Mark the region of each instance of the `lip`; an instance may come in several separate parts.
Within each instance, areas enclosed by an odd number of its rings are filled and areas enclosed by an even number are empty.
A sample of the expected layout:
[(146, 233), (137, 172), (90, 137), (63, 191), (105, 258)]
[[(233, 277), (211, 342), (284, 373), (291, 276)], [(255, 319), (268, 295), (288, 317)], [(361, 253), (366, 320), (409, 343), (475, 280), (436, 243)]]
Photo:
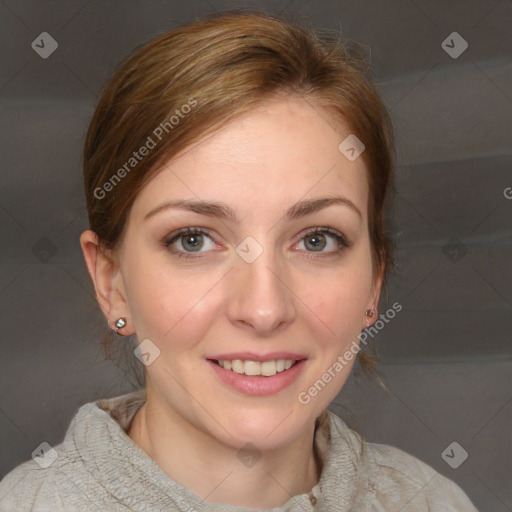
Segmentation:
[(288, 352), (274, 352), (263, 355), (250, 352), (238, 352), (236, 353), (229, 353), (210, 356), (206, 359), (213, 360), (236, 360), (236, 359), (260, 362), (282, 359), (289, 360), (299, 360), (306, 359), (307, 355)]
[[(274, 394), (283, 390), (292, 384), (299, 376), (303, 371), (306, 363), (306, 359), (299, 360), (291, 367), (287, 370), (277, 373), (273, 376), (248, 376), (244, 374), (239, 374), (231, 370), (227, 370), (222, 367), (212, 360), (208, 359), (207, 363), (218, 377), (227, 385), (244, 394), (256, 396), (265, 396)], [(278, 359), (286, 359), (289, 357), (278, 357)], [(267, 360), (272, 359), (275, 355), (271, 357), (267, 356)], [(239, 359), (239, 357), (234, 357), (234, 359)], [(294, 359), (292, 356), (288, 359)], [(252, 360), (247, 357), (246, 359)]]

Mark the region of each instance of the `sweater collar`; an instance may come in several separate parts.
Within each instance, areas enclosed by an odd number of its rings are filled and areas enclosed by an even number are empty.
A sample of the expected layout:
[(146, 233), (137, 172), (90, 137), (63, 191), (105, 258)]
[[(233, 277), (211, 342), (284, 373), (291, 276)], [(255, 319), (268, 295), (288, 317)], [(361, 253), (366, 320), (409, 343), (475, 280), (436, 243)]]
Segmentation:
[[(146, 399), (145, 390), (141, 389), (127, 394), (86, 404), (81, 407), (72, 421), (66, 434), (67, 441), (72, 443), (78, 451), (86, 468), (98, 482), (121, 503), (133, 510), (176, 510), (180, 512), (257, 512), (255, 509), (205, 501), (189, 489), (171, 479), (156, 463), (131, 440), (125, 432), (135, 414)], [(314, 444), (322, 465), (319, 481), (310, 491), (291, 497), (284, 505), (267, 510), (267, 512), (289, 512), (298, 510), (316, 512), (336, 510), (342, 512), (351, 510), (362, 476), (362, 443), (359, 435), (354, 432), (333, 412), (325, 409), (316, 420)]]

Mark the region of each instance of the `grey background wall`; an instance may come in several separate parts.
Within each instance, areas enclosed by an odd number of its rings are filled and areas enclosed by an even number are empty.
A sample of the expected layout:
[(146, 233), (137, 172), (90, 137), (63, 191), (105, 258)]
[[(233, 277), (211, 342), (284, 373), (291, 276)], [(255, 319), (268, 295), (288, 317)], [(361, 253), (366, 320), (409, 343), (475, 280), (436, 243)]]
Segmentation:
[[(318, 28), (340, 30), (351, 42), (352, 50), (370, 56), (372, 72), (393, 119), (398, 145), (396, 206), (393, 213), (398, 244), (398, 272), (390, 278), (389, 293), (381, 312), (397, 301), (404, 307), (374, 338), (390, 391), (386, 392), (366, 378), (353, 375), (331, 407), (371, 441), (395, 445), (419, 457), (462, 486), (481, 511), (512, 511), (512, 385), (511, 366), (512, 344), (512, 66), (512, 2), (505, 0), (471, 1), (464, 0), (322, 1), (291, 0), (258, 2), (209, 1), (66, 1), (6, 0), (0, 3), (0, 152), (0, 309), (2, 338), (0, 344), (0, 477), (27, 458), (42, 441), (59, 444), (77, 407), (88, 401), (132, 390), (126, 374), (102, 359), (98, 342), (107, 326), (98, 308), (77, 239), (87, 224), (81, 180), (81, 150), (86, 127), (103, 83), (121, 60), (137, 46), (158, 33), (209, 12), (238, 7), (260, 7)], [(49, 32), (59, 47), (45, 60), (30, 46), (40, 33)], [(468, 453), (468, 458), (454, 470), (441, 455), (455, 441)], [(455, 459), (462, 453), (456, 445)]]

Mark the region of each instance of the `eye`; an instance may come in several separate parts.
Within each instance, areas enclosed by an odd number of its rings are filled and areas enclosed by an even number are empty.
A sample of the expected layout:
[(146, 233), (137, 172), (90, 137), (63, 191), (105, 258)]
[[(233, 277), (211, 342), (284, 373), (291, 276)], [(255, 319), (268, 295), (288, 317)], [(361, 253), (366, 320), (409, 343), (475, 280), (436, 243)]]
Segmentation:
[[(320, 257), (339, 253), (343, 251), (351, 245), (347, 238), (341, 233), (336, 231), (331, 228), (316, 228), (305, 233), (299, 243), (300, 244), (304, 244), (307, 252), (318, 252)], [(328, 250), (330, 245), (330, 250), (323, 251), (327, 246)], [(316, 256), (310, 255), (309, 257), (315, 258)]]
[[(170, 251), (179, 258), (184, 257), (185, 259), (201, 257), (201, 254), (190, 254), (193, 253), (202, 253), (214, 248), (218, 247), (210, 236), (210, 232), (203, 228), (188, 227), (178, 231), (169, 238), (166, 237), (161, 243), (166, 247), (175, 247)], [(204, 242), (207, 237), (210, 241), (210, 244)], [(204, 247), (205, 251), (201, 251)]]
[[(212, 249), (219, 248), (206, 228), (187, 227), (176, 232), (162, 240), (162, 244), (166, 247), (170, 248), (172, 254), (180, 258), (190, 259), (202, 257), (204, 253)], [(322, 228), (318, 227), (305, 233), (297, 245), (302, 243), (310, 255), (304, 256), (312, 259), (331, 256), (340, 253), (352, 245), (343, 234), (331, 228)], [(310, 253), (318, 253), (317, 256)]]

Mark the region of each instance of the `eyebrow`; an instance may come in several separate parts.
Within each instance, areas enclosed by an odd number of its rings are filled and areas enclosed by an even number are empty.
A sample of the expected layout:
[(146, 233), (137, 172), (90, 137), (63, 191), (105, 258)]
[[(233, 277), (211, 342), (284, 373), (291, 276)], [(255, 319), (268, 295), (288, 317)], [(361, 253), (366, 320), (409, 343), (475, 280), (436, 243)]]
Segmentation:
[[(176, 209), (190, 211), (207, 216), (227, 220), (234, 222), (238, 222), (237, 216), (232, 208), (223, 203), (198, 200), (172, 200), (164, 203), (153, 209), (144, 216), (144, 221), (162, 211), (170, 209)], [(336, 205), (342, 205), (347, 207), (356, 212), (362, 220), (362, 214), (353, 202), (347, 198), (340, 196), (335, 196), (308, 200), (300, 201), (288, 209), (285, 214), (285, 219), (289, 221), (299, 219), (331, 206)]]

